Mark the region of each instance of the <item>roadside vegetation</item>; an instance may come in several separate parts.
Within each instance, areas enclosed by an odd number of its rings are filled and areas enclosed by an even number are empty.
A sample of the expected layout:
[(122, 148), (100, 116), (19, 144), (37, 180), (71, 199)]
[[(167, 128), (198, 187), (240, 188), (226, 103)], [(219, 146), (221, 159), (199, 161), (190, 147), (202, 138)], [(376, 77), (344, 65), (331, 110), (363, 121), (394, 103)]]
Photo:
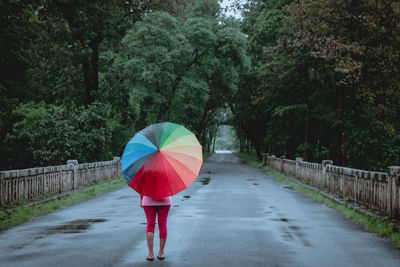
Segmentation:
[(276, 181), (287, 184), (293, 189), (298, 191), (327, 206), (336, 210), (344, 215), (348, 218), (360, 224), (367, 230), (378, 235), (379, 236), (391, 240), (396, 247), (400, 248), (400, 222), (367, 215), (360, 212), (347, 205), (342, 204), (322, 194), (318, 191), (312, 189), (298, 181), (294, 178), (276, 171), (272, 170), (265, 166), (263, 167), (261, 163), (254, 152), (249, 154), (245, 153), (237, 153), (234, 154), (245, 160), (244, 161), (249, 165), (259, 168), (263, 168), (267, 174), (273, 177)]
[(42, 216), (66, 207), (74, 205), (81, 202), (86, 201), (100, 195), (117, 189), (127, 185), (123, 177), (118, 177), (113, 179), (102, 180), (97, 183), (77, 190), (62, 196), (46, 201), (46, 199), (36, 199), (36, 204), (28, 205), (28, 202), (21, 202), (11, 206), (8, 206), (0, 210), (0, 231), (8, 229), (26, 222), (35, 217)]

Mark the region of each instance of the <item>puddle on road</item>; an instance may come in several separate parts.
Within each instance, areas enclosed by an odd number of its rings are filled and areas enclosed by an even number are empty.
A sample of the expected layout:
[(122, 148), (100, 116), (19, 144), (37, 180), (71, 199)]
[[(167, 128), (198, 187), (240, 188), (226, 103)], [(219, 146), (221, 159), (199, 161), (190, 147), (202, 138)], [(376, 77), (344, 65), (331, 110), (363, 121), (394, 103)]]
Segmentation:
[(9, 246), (10, 249), (15, 250), (22, 249), (26, 246), (30, 244), (28, 243), (22, 243), (24, 244), (13, 245)]
[(117, 198), (115, 199), (125, 199), (134, 198), (134, 196), (121, 196)]
[(77, 233), (81, 233), (90, 228), (92, 224), (97, 223), (108, 221), (105, 219), (80, 219), (82, 220), (77, 220), (71, 221), (65, 224), (58, 226), (45, 228), (45, 235), (64, 234)]
[(281, 233), (281, 237), (284, 238), (285, 241), (293, 241), (294, 239), (293, 235), (286, 229), (282, 227), (280, 229)]
[(282, 188), (290, 190), (295, 190), (290, 186), (285, 186)]
[(293, 241), (295, 240), (294, 236), (296, 236), (299, 241), (306, 247), (311, 247), (312, 245), (307, 239), (305, 234), (299, 226), (294, 226), (292, 225), (287, 228), (283, 227), (281, 227), (281, 237), (282, 237), (287, 241)]
[(211, 179), (211, 177), (204, 177), (200, 179), (197, 181), (203, 184), (201, 185), (208, 185)]
[(288, 222), (289, 220), (290, 219), (282, 218), (278, 218), (280, 219), (274, 218), (270, 219), (273, 221), (277, 221)]
[(284, 224), (280, 224), (280, 230), (281, 234), (280, 236), (286, 241), (290, 242), (294, 242), (297, 240), (301, 242), (305, 247), (312, 247), (312, 245), (310, 241), (306, 239), (306, 234), (303, 232), (301, 227), (296, 225), (293, 225), (293, 220), (282, 217), (280, 218), (273, 218), (269, 220), (280, 222), (284, 222)]

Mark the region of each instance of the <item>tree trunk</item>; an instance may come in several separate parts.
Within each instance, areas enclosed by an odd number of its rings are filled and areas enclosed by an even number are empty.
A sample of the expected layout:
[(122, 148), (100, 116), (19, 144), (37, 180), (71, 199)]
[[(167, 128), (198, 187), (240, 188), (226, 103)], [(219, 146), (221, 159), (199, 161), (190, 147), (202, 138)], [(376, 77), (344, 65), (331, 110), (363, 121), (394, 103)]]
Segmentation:
[(95, 94), (98, 90), (99, 83), (98, 82), (98, 69), (99, 47), (99, 41), (95, 39), (89, 47), (92, 49), (91, 55), (84, 59), (82, 63), (83, 69), (83, 73), (85, 88), (85, 105), (87, 106), (95, 101)]
[(262, 161), (260, 160), (262, 160), (262, 151), (257, 147), (255, 147), (256, 153), (258, 160)]
[[(285, 152), (287, 157), (291, 159), (294, 159), (296, 154), (296, 150), (299, 144), (298, 143), (298, 133), (296, 130), (297, 127), (290, 127), (290, 136), (288, 141), (286, 145), (286, 150)], [(289, 125), (296, 125), (296, 121), (293, 114), (290, 114), (288, 120), (289, 118)]]
[(309, 161), (312, 162), (314, 161), (314, 155), (313, 150), (315, 143), (314, 139), (313, 130), (314, 125), (313, 123), (314, 121), (312, 117), (310, 115), (310, 119), (308, 121), (308, 128), (307, 132), (308, 136), (307, 137), (308, 143), (310, 146), (307, 151), (308, 152), (307, 155)]
[(216, 137), (215, 135), (213, 141), (212, 153), (216, 152), (215, 151)]
[(217, 135), (219, 126), (217, 126), (215, 132), (214, 131), (213, 145), (212, 152), (215, 152), (215, 148), (216, 140)]
[(345, 144), (344, 123), (343, 106), (345, 105), (343, 104), (344, 98), (344, 91), (342, 88), (338, 88), (337, 95), (337, 110), (340, 122), (338, 126), (338, 136), (340, 147), (340, 153), (341, 165), (343, 166), (347, 166), (347, 158)]

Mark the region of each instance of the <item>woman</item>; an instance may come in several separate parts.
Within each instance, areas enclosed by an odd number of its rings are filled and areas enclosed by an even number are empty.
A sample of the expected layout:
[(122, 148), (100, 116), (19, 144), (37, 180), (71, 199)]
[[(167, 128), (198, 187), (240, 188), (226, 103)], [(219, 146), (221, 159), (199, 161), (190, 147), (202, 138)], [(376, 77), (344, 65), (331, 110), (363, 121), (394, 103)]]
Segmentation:
[(164, 249), (166, 241), (167, 235), (167, 221), (168, 215), (171, 205), (171, 197), (156, 199), (149, 197), (141, 195), (141, 206), (144, 210), (146, 216), (147, 222), (146, 237), (149, 251), (149, 255), (147, 257), (147, 261), (153, 261), (154, 259), (153, 245), (154, 241), (154, 231), (155, 227), (156, 215), (158, 216), (158, 222), (160, 242), (160, 250), (157, 257), (160, 261), (165, 259), (164, 253)]

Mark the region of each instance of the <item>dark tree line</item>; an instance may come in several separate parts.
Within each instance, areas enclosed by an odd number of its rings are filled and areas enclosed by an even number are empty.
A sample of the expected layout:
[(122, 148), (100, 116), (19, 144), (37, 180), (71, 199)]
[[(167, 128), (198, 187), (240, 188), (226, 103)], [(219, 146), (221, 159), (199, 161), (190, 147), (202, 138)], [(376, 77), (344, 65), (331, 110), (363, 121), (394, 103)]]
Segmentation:
[(380, 0), (351, 1), (339, 0), (252, 0), (235, 2), (244, 17), (241, 21), (225, 17), (221, 11), (217, 0), (120, 1), (46, 0), (27, 1), (0, 1), (0, 159), (1, 169), (21, 168), (65, 163), (66, 159), (77, 159), (82, 162), (104, 160), (121, 153), (126, 142), (139, 130), (154, 122), (171, 121), (183, 124), (197, 135), (205, 150), (211, 150), (219, 124), (229, 123), (234, 126), (241, 150), (254, 148), (259, 158), (266, 152), (290, 158), (300, 156), (309, 161), (331, 159), (337, 164), (366, 169), (382, 170), (389, 165), (400, 164), (400, 67), (400, 5), (398, 1)]
[(241, 70), (247, 66), (246, 39), (241, 32), (239, 23), (222, 15), (217, 0), (145, 1), (122, 1), (44, 0), (40, 1), (4, 1), (0, 2), (1, 16), (1, 37), (0, 50), (1, 60), (0, 67), (1, 169), (8, 169), (61, 164), (72, 158), (84, 162), (110, 159), (122, 152), (127, 141), (139, 130), (152, 123), (170, 121), (183, 124), (197, 135), (206, 150), (210, 148), (220, 114), (235, 93)]
[(379, 0), (356, 1), (310, 0), (291, 1), (287, 0), (269, 0), (267, 1), (248, 1), (243, 7), (243, 30), (248, 36), (248, 54), (252, 62), (252, 69), (243, 77), (237, 104), (241, 112), (236, 112), (236, 127), (243, 138), (250, 140), (260, 157), (262, 151), (293, 158), (298, 155), (310, 161), (319, 161), (323, 159), (332, 159), (336, 164), (366, 169), (384, 170), (388, 165), (400, 164), (400, 115), (399, 111), (400, 89), (400, 39), (400, 5), (399, 1)]

